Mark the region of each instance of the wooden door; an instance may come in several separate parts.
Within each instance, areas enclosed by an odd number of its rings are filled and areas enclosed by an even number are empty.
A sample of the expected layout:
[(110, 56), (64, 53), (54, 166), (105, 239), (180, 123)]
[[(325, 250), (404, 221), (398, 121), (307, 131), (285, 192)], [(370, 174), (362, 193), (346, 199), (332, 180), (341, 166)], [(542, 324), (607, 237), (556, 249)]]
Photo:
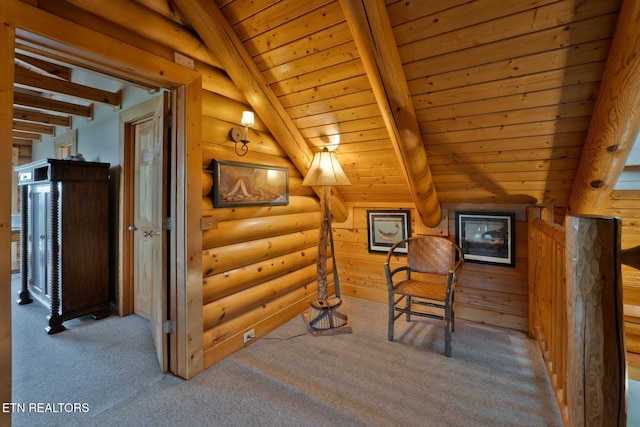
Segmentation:
[(133, 222), (128, 228), (133, 234), (133, 244), (131, 265), (133, 281), (133, 298), (134, 312), (150, 320), (151, 332), (159, 362), (164, 372), (168, 371), (168, 340), (163, 328), (167, 318), (167, 278), (166, 274), (167, 246), (166, 232), (163, 223), (166, 217), (167, 207), (167, 143), (168, 134), (164, 121), (168, 108), (168, 96), (158, 97), (135, 108), (140, 116), (128, 123), (127, 133), (132, 140), (133, 156), (132, 196), (128, 198), (133, 202)]

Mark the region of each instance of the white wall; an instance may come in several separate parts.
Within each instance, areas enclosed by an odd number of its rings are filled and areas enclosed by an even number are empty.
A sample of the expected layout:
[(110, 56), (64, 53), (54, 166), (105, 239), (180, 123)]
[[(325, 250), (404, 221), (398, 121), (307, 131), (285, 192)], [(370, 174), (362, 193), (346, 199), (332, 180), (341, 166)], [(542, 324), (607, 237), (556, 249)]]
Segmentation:
[[(97, 103), (93, 103), (94, 113), (93, 120), (74, 116), (72, 120), (72, 127), (77, 130), (77, 152), (82, 154), (87, 161), (106, 162), (113, 166), (119, 164), (119, 111), (114, 110), (112, 106)], [(72, 82), (88, 86), (95, 87), (112, 92), (122, 91), (122, 110), (132, 107), (160, 94), (151, 94), (145, 89), (133, 86), (92, 73), (74, 69), (72, 76)], [(43, 138), (42, 142), (33, 144), (32, 155), (32, 161), (55, 157), (53, 138), (48, 136)], [(61, 135), (69, 131), (69, 129), (57, 126), (56, 135)], [(76, 99), (67, 98), (63, 100), (87, 105), (87, 103)]]

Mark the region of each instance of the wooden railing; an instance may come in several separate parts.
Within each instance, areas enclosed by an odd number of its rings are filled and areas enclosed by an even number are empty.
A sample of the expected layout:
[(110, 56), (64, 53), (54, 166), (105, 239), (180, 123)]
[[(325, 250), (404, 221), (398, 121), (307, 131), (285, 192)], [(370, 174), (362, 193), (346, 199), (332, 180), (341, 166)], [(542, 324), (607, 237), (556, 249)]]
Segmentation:
[(561, 414), (566, 426), (568, 417), (566, 396), (567, 320), (565, 266), (565, 234), (564, 227), (540, 219), (535, 210), (530, 208), (528, 216), (529, 220), (529, 335), (536, 339), (540, 347)]
[(621, 222), (619, 218), (586, 216), (567, 216), (564, 227), (540, 218), (543, 211), (538, 208), (529, 208), (528, 213), (529, 243), (529, 333), (539, 344), (565, 426), (583, 425), (588, 426), (602, 425), (625, 426), (627, 406), (626, 381), (627, 376), (625, 343), (622, 308), (622, 287), (620, 267), (620, 236)]

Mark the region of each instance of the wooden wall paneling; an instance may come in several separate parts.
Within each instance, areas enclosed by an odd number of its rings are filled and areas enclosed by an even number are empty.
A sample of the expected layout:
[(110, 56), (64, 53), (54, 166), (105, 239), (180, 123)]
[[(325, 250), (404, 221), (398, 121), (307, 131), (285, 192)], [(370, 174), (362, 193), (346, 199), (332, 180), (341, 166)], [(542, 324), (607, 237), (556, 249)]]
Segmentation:
[[(229, 122), (205, 115), (202, 120), (203, 122), (203, 142), (208, 143), (212, 143), (234, 149), (234, 142), (230, 140), (229, 133), (230, 129), (234, 127), (242, 127), (239, 123), (241, 115), (240, 112), (233, 122)], [(279, 144), (273, 138), (269, 133), (250, 128), (248, 129), (249, 151), (251, 154), (258, 153), (281, 157), (286, 159), (286, 154)], [(294, 174), (301, 176), (299, 171), (293, 167), (293, 164), (287, 160)], [(245, 159), (239, 159), (234, 150), (233, 157), (244, 163)]]
[(205, 277), (203, 283), (203, 301), (205, 305), (253, 287), (260, 283), (291, 273), (312, 264), (317, 264), (317, 252), (312, 245), (297, 251), (290, 251), (283, 255), (256, 262), (248, 259), (239, 267), (227, 270), (223, 272)]
[(246, 98), (243, 94), (223, 70), (197, 60), (194, 63), (194, 70), (202, 74), (203, 84), (203, 88), (205, 92), (210, 92), (238, 102), (243, 104), (247, 104)]
[(250, 328), (255, 330), (256, 337), (260, 337), (281, 325), (306, 309), (313, 298), (317, 298), (317, 292), (314, 286), (312, 289), (302, 287), (282, 297), (262, 305), (255, 310), (246, 313), (228, 322), (223, 323), (217, 328), (205, 332), (205, 366), (211, 366), (224, 358), (248, 345), (243, 343), (243, 333)]
[[(308, 213), (284, 215), (276, 217), (268, 217), (226, 221), (220, 224), (217, 229), (203, 231), (203, 248), (210, 248), (217, 247), (237, 242), (269, 237), (300, 231), (308, 230), (319, 226), (319, 222), (320, 212), (310, 214), (306, 214)], [(246, 233), (251, 229), (251, 234)]]
[(277, 297), (285, 295), (306, 285), (314, 282), (314, 277), (317, 273), (315, 264), (312, 264), (284, 276), (273, 279), (263, 282), (244, 290), (229, 295), (223, 298), (204, 305), (203, 312), (203, 320), (204, 330), (208, 330), (225, 321), (247, 312), (251, 311)]
[(318, 211), (318, 201), (312, 195), (306, 196), (290, 196), (289, 204), (285, 205), (271, 206), (253, 206), (225, 208), (216, 208), (206, 213), (210, 215), (219, 221), (225, 221), (247, 219), (262, 217), (284, 215), (303, 213), (313, 213)]
[[(445, 204), (449, 218), (449, 239), (455, 239), (455, 210), (516, 211), (516, 267), (512, 268), (470, 263), (465, 264), (459, 278), (458, 289), (460, 297), (456, 299), (456, 313), (459, 318), (525, 331), (528, 327), (528, 264), (527, 260), (528, 242), (525, 205), (489, 205)], [(353, 229), (338, 228), (334, 231), (336, 258), (342, 293), (383, 303), (387, 302), (386, 280), (382, 266), (385, 254), (368, 252), (367, 222), (366, 213), (367, 209), (397, 209), (398, 207), (372, 205), (353, 207)], [(412, 207), (412, 221), (416, 220), (415, 213)]]
[[(0, 369), (3, 373), (0, 379), (0, 402), (12, 402), (12, 371), (11, 314), (13, 303), (11, 292), (11, 257), (6, 255), (11, 253), (11, 217), (11, 203), (5, 203), (0, 211), (0, 239), (0, 251), (3, 255), (0, 260), (0, 279), (4, 285), (0, 287), (0, 306), (5, 307), (0, 312)], [(0, 188), (5, 190), (12, 187), (12, 146), (9, 142), (12, 136), (12, 127), (14, 52), (15, 25), (9, 16), (2, 14), (0, 29), (0, 58), (7, 59), (0, 62), (0, 139), (2, 143), (0, 147)], [(10, 425), (12, 415), (10, 411), (0, 411), (0, 424)]]

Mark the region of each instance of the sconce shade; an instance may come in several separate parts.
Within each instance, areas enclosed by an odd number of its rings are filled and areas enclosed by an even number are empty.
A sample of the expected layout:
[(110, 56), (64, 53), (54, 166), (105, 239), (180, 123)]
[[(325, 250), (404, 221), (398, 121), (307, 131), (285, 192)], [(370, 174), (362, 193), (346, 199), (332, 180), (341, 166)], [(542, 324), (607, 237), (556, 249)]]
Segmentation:
[(246, 126), (253, 126), (254, 124), (254, 113), (250, 111), (242, 111), (241, 125)]
[(303, 181), (302, 185), (309, 186), (324, 186), (351, 185), (349, 180), (337, 159), (332, 151), (325, 148), (320, 152), (315, 153), (309, 170)]

